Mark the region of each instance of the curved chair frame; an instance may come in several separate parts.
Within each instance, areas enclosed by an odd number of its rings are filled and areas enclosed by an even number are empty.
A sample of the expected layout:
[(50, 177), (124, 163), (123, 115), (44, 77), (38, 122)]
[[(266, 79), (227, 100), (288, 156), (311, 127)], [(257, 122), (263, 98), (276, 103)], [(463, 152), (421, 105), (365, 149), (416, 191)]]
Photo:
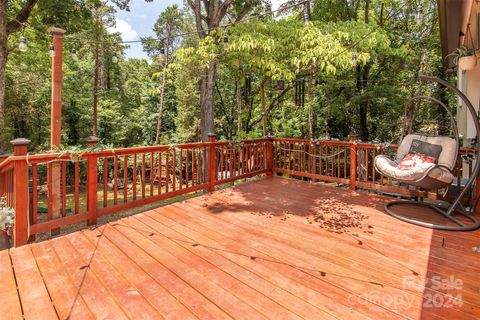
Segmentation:
[[(430, 203), (415, 201), (393, 201), (385, 204), (384, 209), (389, 215), (406, 222), (425, 227), (442, 230), (459, 231), (470, 231), (480, 228), (480, 221), (469, 212), (460, 202), (466, 194), (473, 186), (477, 176), (480, 171), (480, 159), (477, 159), (471, 174), (467, 182), (464, 187), (451, 204), (446, 208), (440, 203)], [(405, 205), (420, 206), (432, 208), (435, 212), (452, 221), (455, 225), (447, 225), (430, 223), (416, 219), (406, 217), (394, 211), (392, 207), (396, 205)], [(451, 90), (460, 97), (467, 107), (473, 119), (476, 131), (476, 142), (475, 146), (476, 156), (480, 155), (480, 125), (478, 117), (473, 106), (467, 97), (458, 89), (446, 81), (435, 77), (420, 75), (419, 80), (435, 82)], [(425, 99), (433, 101), (441, 105), (447, 112), (451, 118), (451, 123), (457, 144), (457, 156), (458, 158), (459, 140), (458, 130), (455, 119), (444, 103), (437, 99), (425, 96), (418, 96), (408, 102), (417, 99)], [(470, 224), (466, 224), (454, 217), (455, 213), (461, 215), (472, 222)]]

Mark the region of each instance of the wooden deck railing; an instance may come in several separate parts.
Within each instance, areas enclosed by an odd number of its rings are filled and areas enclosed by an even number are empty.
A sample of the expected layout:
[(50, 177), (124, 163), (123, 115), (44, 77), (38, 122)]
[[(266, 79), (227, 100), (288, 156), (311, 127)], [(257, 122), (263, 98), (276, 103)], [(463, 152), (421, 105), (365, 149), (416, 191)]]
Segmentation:
[[(27, 155), (28, 139), (13, 140), (14, 154), (0, 163), (0, 196), (6, 196), (8, 205), (15, 208), (14, 242), (16, 246), (24, 244), (38, 233), (51, 231), (55, 233), (61, 228), (77, 223), (96, 224), (98, 217), (200, 190), (214, 190), (215, 186), (262, 174), (284, 174), (311, 179), (342, 184), (352, 189), (358, 188), (404, 194), (413, 194), (412, 190), (377, 173), (373, 166), (373, 159), (378, 154), (392, 152), (397, 146), (384, 147), (379, 145), (349, 141), (314, 141), (298, 139), (284, 139), (268, 138), (245, 140), (240, 142), (216, 141), (212, 135), (209, 142), (115, 149), (84, 153), (80, 155), (54, 153)], [(458, 160), (456, 188), (461, 188), (462, 176), (471, 169), (471, 164)], [(94, 146), (99, 140), (91, 137), (87, 144)], [(460, 154), (472, 154), (472, 150), (462, 149)]]
[[(418, 191), (413, 188), (392, 179), (385, 177), (375, 170), (374, 163), (375, 157), (380, 154), (386, 154), (393, 158), (398, 145), (390, 145), (355, 142), (355, 137), (350, 141), (314, 141), (298, 139), (273, 139), (273, 151), (274, 157), (273, 172), (312, 179), (343, 184), (354, 190), (358, 188), (389, 193), (408, 195), (419, 195)], [(461, 190), (463, 182), (472, 174), (473, 161), (464, 160), (474, 153), (474, 149), (460, 148), (455, 172), (456, 178), (446, 197), (447, 199)], [(474, 194), (480, 194), (480, 189), (471, 194), (467, 202), (477, 198)], [(443, 198), (437, 194), (428, 195), (434, 198)]]

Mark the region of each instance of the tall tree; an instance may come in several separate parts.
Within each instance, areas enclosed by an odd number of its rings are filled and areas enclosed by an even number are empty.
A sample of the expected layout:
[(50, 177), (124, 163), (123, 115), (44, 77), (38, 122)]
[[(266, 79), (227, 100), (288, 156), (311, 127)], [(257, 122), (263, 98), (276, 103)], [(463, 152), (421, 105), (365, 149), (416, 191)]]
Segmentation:
[(161, 79), (159, 91), (159, 99), (155, 143), (155, 144), (159, 144), (162, 127), (162, 120), (164, 111), (165, 97), (167, 82), (168, 67), (170, 62), (170, 57), (180, 41), (178, 37), (181, 33), (183, 29), (184, 15), (177, 5), (166, 7), (166, 10), (160, 15), (155, 24), (153, 29), (156, 35), (156, 40), (150, 37), (143, 40), (144, 47), (151, 58), (159, 60), (161, 70), (159, 74), (157, 72), (156, 76)]
[(106, 2), (99, 0), (90, 0), (87, 4), (92, 16), (94, 22), (92, 31), (95, 43), (93, 47), (95, 67), (94, 66), (93, 89), (92, 123), (92, 134), (97, 137), (98, 125), (98, 110), (99, 94), (104, 81), (103, 73), (104, 63), (104, 57), (105, 39), (106, 29), (114, 25), (114, 19), (113, 15), (114, 11), (113, 7), (106, 5)]
[[(368, 141), (369, 135), (367, 120), (368, 104), (369, 104), (368, 95), (366, 93), (370, 69), (370, 65), (368, 64), (363, 66), (357, 65), (357, 84), (358, 94), (361, 96), (359, 109), (360, 121), (360, 139), (363, 141)], [(369, 24), (370, 6), (370, 0), (365, 0), (364, 16), (364, 20), (365, 24)]]
[[(210, 35), (212, 31), (218, 29), (230, 8), (236, 9), (236, 16), (233, 21), (238, 21), (244, 18), (259, 2), (258, 1), (220, 0), (186, 0), (193, 11), (195, 16), (195, 23), (198, 36), (202, 39)], [(204, 69), (200, 83), (201, 126), (201, 136), (203, 141), (208, 140), (208, 134), (215, 132), (213, 107), (214, 105), (214, 92), (216, 79), (217, 61), (211, 60)]]
[[(9, 51), (8, 42), (9, 36), (23, 28), (38, 0), (29, 0), (25, 1), (18, 12), (12, 13), (13, 9), (17, 7), (13, 1), (5, 0), (0, 0), (0, 130), (3, 131), (4, 121), (5, 104), (6, 74), (5, 75)], [(0, 153), (3, 148), (3, 141), (0, 141)], [(13, 15), (13, 18), (9, 17)]]

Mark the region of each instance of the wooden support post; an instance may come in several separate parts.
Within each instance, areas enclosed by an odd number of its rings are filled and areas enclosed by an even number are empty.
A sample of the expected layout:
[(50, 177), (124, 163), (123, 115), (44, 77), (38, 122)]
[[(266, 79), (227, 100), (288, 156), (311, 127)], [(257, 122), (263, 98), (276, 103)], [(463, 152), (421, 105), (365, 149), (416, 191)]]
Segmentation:
[[(14, 166), (14, 187), (13, 191), (14, 197), (13, 206), (15, 214), (14, 223), (14, 245), (15, 247), (27, 244), (29, 235), (29, 211), (29, 190), (28, 167), (27, 161), (23, 159), (21, 160), (15, 159)], [(27, 153), (27, 147), (30, 142), (28, 139), (19, 138), (12, 141), (11, 142), (14, 147), (14, 156), (25, 156)]]
[(51, 90), (51, 147), (59, 147), (61, 142), (62, 95), (62, 77), (63, 73), (62, 68), (63, 40), (64, 30), (52, 27), (46, 31), (52, 36), (54, 54), (52, 56), (52, 67)]
[[(87, 210), (88, 214), (87, 225), (91, 226), (97, 224), (98, 187), (98, 177), (97, 156), (95, 152), (90, 152), (87, 157)], [(91, 136), (86, 139), (88, 147), (93, 147), (98, 143), (100, 139), (94, 136)]]
[(357, 135), (349, 135), (350, 147), (350, 189), (352, 190), (356, 190), (357, 167), (357, 144), (356, 146)]
[(266, 152), (266, 169), (268, 169), (267, 173), (265, 173), (269, 176), (272, 176), (273, 174), (273, 164), (274, 166), (273, 159), (273, 154), (274, 150), (273, 143), (273, 137), (267, 137), (266, 136), (267, 140), (265, 144)]
[[(51, 131), (50, 146), (51, 150), (59, 149), (61, 145), (62, 102), (62, 75), (63, 77), (62, 65), (63, 37), (65, 30), (53, 27), (49, 27), (47, 31), (52, 37), (53, 54), (52, 58), (51, 87)], [(61, 217), (61, 162), (53, 162), (49, 168), (48, 177), (49, 191), (48, 198), (50, 211), (49, 213), (49, 219), (55, 219)], [(52, 229), (52, 235), (59, 234), (59, 229)]]
[(215, 189), (215, 184), (217, 172), (216, 171), (216, 148), (215, 141), (216, 143), (216, 138), (215, 134), (210, 133), (212, 134), (208, 134), (208, 142), (210, 142), (208, 156), (208, 165), (209, 187), (209, 192), (213, 192)]

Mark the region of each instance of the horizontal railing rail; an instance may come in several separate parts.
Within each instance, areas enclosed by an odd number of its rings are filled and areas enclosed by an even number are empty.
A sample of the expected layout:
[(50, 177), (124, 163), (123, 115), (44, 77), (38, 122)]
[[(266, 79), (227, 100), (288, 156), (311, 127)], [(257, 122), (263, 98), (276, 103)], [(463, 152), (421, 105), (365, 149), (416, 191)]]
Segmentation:
[[(22, 139), (13, 140), (14, 154), (0, 162), (0, 196), (5, 196), (7, 205), (13, 207), (15, 212), (14, 244), (18, 246), (34, 239), (36, 234), (46, 232), (58, 233), (60, 229), (78, 223), (96, 224), (99, 217), (201, 190), (213, 191), (216, 186), (263, 174), (281, 174), (313, 180), (341, 184), (354, 190), (358, 188), (376, 191), (413, 195), (416, 191), (377, 173), (372, 162), (377, 154), (394, 155), (397, 145), (388, 146), (351, 141), (316, 141), (286, 138), (264, 138), (244, 140), (239, 142), (217, 141), (212, 135), (208, 142), (112, 149), (80, 154), (56, 153), (35, 154), (31, 155), (27, 153), (28, 140)], [(461, 160), (474, 153), (472, 149), (462, 148), (455, 172), (457, 179), (449, 192), (459, 192), (465, 179), (472, 172), (472, 161)], [(89, 139), (89, 146), (93, 148), (99, 139)], [(470, 199), (476, 198), (478, 192), (472, 192)]]

